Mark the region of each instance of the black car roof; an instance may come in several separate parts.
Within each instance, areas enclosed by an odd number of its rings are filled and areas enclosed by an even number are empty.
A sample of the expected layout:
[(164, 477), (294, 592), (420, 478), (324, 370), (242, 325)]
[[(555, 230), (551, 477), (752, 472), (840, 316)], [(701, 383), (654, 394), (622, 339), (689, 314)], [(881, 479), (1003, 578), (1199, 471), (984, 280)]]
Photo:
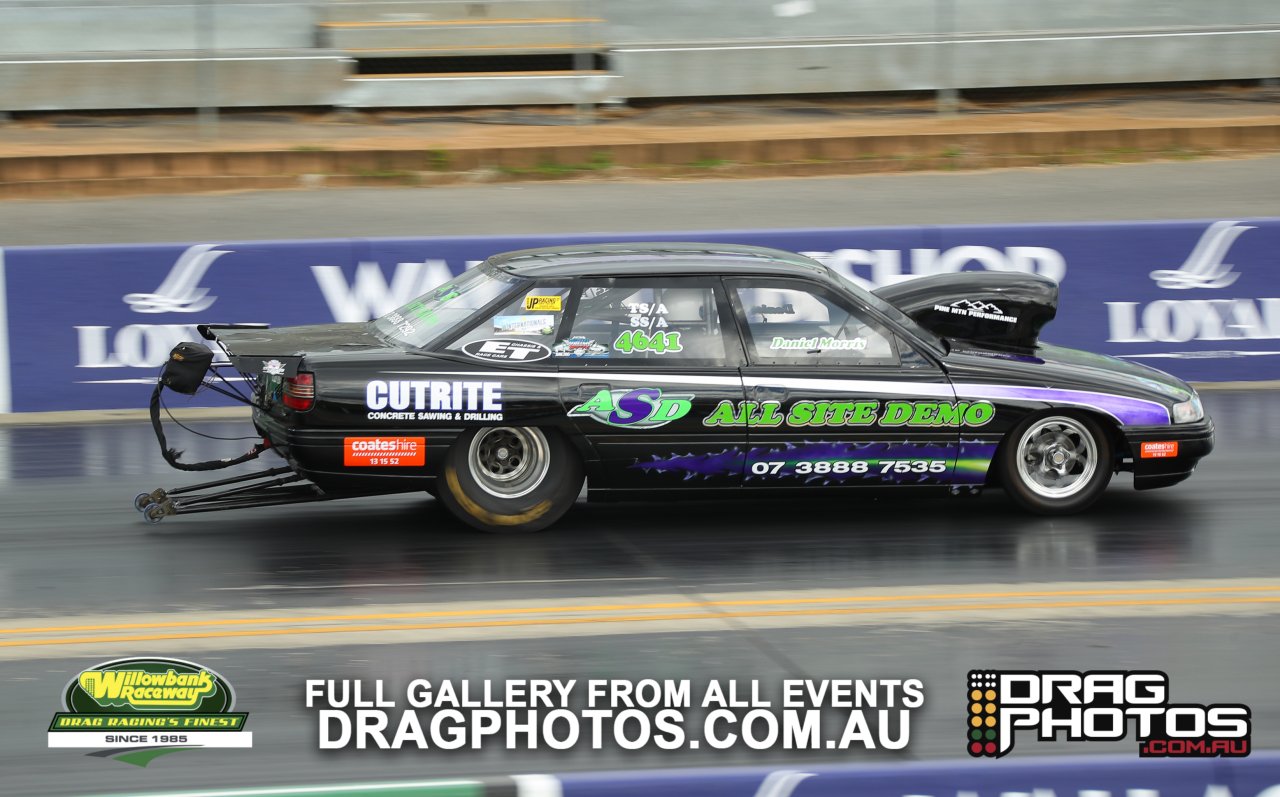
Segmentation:
[(681, 274), (737, 274), (814, 277), (830, 280), (833, 274), (826, 266), (798, 254), (770, 248), (730, 244), (640, 242), (636, 243), (582, 244), (521, 250), (497, 255), (488, 260), (489, 264), (508, 273), (533, 279), (586, 276), (639, 276)]

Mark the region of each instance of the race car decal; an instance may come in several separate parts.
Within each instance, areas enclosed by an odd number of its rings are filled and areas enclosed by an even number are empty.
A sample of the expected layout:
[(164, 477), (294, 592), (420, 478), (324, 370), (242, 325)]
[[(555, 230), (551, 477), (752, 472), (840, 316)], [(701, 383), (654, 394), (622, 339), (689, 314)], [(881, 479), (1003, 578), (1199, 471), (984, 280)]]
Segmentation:
[(1157, 442), (1151, 441), (1146, 442), (1142, 442), (1140, 448), (1140, 458), (1145, 459), (1177, 458), (1179, 447), (1178, 441)]
[(705, 427), (776, 427), (784, 425), (791, 427), (834, 426), (843, 427), (868, 427), (878, 425), (882, 427), (979, 427), (989, 422), (995, 416), (995, 407), (988, 402), (932, 402), (888, 401), (881, 410), (880, 401), (823, 401), (803, 400), (795, 401), (784, 411), (781, 401), (732, 401), (724, 400), (702, 421)]
[(349, 437), (344, 439), (344, 452), (343, 465), (349, 467), (375, 467), (420, 466), (425, 465), (425, 437)]
[(533, 295), (531, 296), (526, 296), (524, 302), (524, 308), (529, 311), (558, 312), (562, 310), (562, 296), (558, 295)]
[(373, 380), (366, 384), (366, 406), (370, 411), (366, 417), (371, 420), (499, 421), (503, 419), (502, 383), (493, 381)]
[(570, 418), (587, 417), (606, 425), (635, 429), (650, 429), (660, 427), (686, 416), (691, 408), (694, 394), (663, 394), (662, 390), (654, 388), (637, 388), (629, 390), (601, 390), (589, 400), (573, 407), (567, 413)]
[(808, 441), (777, 446), (731, 447), (716, 453), (655, 455), (649, 460), (637, 460), (631, 467), (645, 472), (682, 474), (685, 480), (733, 477), (743, 473), (745, 483), (793, 482), (803, 486), (860, 483), (898, 484), (982, 484), (998, 445), (993, 442), (962, 440), (957, 454), (951, 447), (928, 443), (896, 442), (844, 442)]
[(486, 339), (469, 342), (462, 347), (463, 353), (472, 358), (484, 360), (506, 362), (532, 362), (545, 359), (551, 356), (551, 350), (546, 346), (536, 341), (517, 339)]
[[(1031, 386), (972, 383), (934, 383), (785, 377), (731, 376), (697, 376), (685, 374), (648, 373), (629, 375), (612, 372), (520, 372), (521, 378), (594, 379), (616, 382), (635, 382), (653, 384), (674, 384), (741, 385), (747, 389), (760, 386), (845, 393), (914, 396), (975, 401), (1009, 399), (1085, 407), (1107, 414), (1124, 425), (1152, 425), (1167, 424), (1171, 422), (1170, 409), (1160, 402), (1102, 392)], [(394, 371), (389, 373), (434, 373), (444, 376), (476, 376), (469, 372)]]
[(773, 336), (768, 349), (774, 350), (833, 351), (847, 350), (856, 351), (864, 351), (867, 347), (868, 342), (866, 338), (858, 337), (847, 339), (841, 339), (830, 337), (814, 337), (788, 338), (780, 336)]
[(1123, 425), (1157, 425), (1171, 423), (1170, 409), (1159, 402), (1098, 392), (1039, 387), (978, 384), (955, 384), (955, 391), (960, 398), (987, 399), (1034, 400), (1059, 405), (1063, 404), (1086, 407), (1108, 414)]

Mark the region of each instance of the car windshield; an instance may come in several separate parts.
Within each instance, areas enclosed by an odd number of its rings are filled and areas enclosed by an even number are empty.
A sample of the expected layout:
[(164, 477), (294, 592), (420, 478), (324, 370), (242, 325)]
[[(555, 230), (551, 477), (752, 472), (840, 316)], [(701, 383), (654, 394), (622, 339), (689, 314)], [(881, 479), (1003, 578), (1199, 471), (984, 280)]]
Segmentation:
[(481, 264), (450, 281), (422, 295), (377, 319), (373, 323), (378, 333), (391, 340), (412, 348), (424, 348), (441, 339), (473, 317), (474, 313), (518, 286), (531, 284), (529, 280), (509, 275), (487, 264)]
[(948, 351), (947, 347), (940, 337), (923, 327), (895, 306), (840, 274), (833, 269), (832, 272), (838, 275), (848, 290), (859, 298), (866, 304), (878, 310), (901, 327), (913, 333), (920, 339), (939, 351)]

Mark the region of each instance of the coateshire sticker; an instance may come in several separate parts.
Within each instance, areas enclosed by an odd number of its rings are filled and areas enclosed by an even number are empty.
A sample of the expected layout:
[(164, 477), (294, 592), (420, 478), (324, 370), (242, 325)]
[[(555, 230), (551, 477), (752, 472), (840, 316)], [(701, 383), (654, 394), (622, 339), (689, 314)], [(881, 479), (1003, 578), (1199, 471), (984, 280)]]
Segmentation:
[(143, 657), (114, 660), (85, 669), (69, 682), (62, 693), (62, 711), (55, 714), (47, 735), (49, 748), (128, 748), (136, 759), (129, 762), (144, 765), (157, 753), (139, 754), (137, 748), (252, 747), (252, 733), (243, 730), (248, 713), (235, 712), (235, 694), (229, 682), (217, 673), (201, 665), (177, 659)]
[(353, 438), (349, 437), (344, 439), (344, 467), (376, 467), (421, 466), (425, 464), (425, 437), (365, 437)]

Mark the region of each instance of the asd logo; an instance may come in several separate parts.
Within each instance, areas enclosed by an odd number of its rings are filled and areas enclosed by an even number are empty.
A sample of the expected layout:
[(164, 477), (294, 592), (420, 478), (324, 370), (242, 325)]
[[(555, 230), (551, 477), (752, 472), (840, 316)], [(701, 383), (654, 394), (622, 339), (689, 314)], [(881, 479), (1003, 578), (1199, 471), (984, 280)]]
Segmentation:
[(693, 394), (665, 394), (658, 388), (637, 388), (629, 390), (601, 390), (589, 400), (572, 408), (567, 413), (569, 417), (588, 417), (603, 424), (625, 428), (648, 429), (659, 427), (686, 416), (691, 410)]
[(1140, 757), (1245, 757), (1251, 752), (1251, 710), (1243, 704), (1220, 704), (1170, 703), (1169, 677), (1161, 671), (975, 671), (969, 673), (968, 750), (971, 756), (999, 758), (1013, 750), (1015, 730), (1033, 732), (1042, 741), (1118, 741), (1126, 738), (1132, 725)]

